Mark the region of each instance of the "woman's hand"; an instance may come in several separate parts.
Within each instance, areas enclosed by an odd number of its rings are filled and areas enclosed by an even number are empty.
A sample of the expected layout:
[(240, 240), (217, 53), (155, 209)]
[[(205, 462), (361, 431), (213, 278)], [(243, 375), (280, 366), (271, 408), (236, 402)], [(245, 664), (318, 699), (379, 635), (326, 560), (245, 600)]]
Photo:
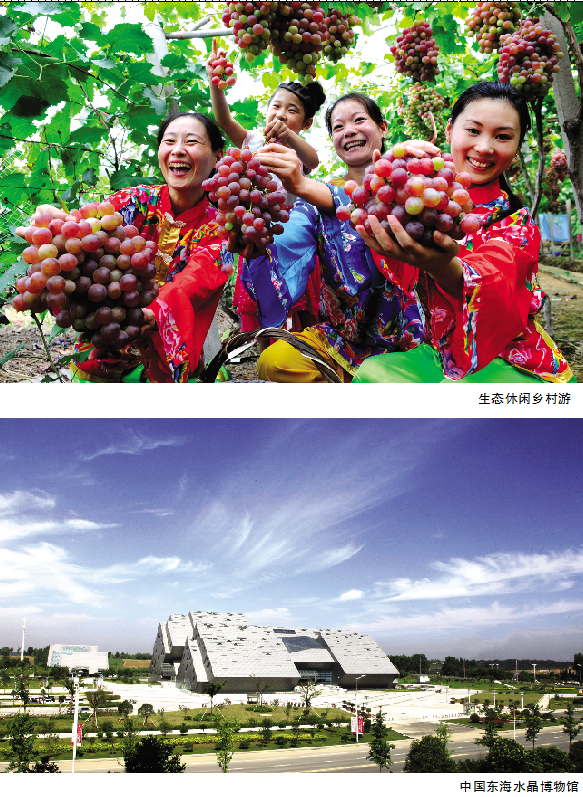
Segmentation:
[(450, 295), (461, 300), (463, 288), (463, 265), (457, 257), (460, 250), (459, 244), (448, 236), (438, 231), (434, 232), (434, 240), (439, 249), (428, 248), (417, 242), (408, 235), (398, 220), (393, 215), (387, 218), (396, 239), (391, 238), (384, 230), (376, 216), (369, 216), (368, 220), (375, 236), (368, 235), (363, 225), (355, 228), (368, 246), (377, 253), (411, 265), (425, 272)]
[(408, 140), (402, 143), (407, 149), (406, 155), (419, 158), (428, 157), (435, 157), (440, 154), (441, 151), (436, 146), (425, 140)]
[(207, 62), (206, 66), (207, 72), (209, 79), (209, 84), (213, 76), (213, 68), (212, 64), (217, 60), (222, 57), (227, 57), (226, 52), (222, 50), (218, 52), (217, 38), (213, 38), (212, 48), (211, 53)]
[(271, 141), (287, 141), (291, 131), (285, 122), (274, 118), (267, 126), (264, 131), (264, 135), (267, 143)]
[(261, 163), (280, 179), (285, 189), (289, 192), (298, 195), (302, 184), (305, 178), (304, 177), (302, 165), (296, 152), (292, 149), (280, 144), (271, 143), (266, 145), (256, 153)]
[[(250, 242), (244, 245), (244, 246), (239, 243), (239, 238), (240, 234), (236, 232), (231, 232), (227, 240), (226, 248), (230, 253), (239, 255), (245, 259), (253, 259), (261, 256), (266, 253), (266, 248), (258, 246), (256, 243)], [(273, 242), (273, 238), (268, 238), (268, 245)]]
[(155, 314), (153, 310), (147, 308), (143, 310), (144, 317), (144, 321), (141, 327), (141, 335), (140, 337), (149, 335), (153, 332), (157, 331), (157, 322)]

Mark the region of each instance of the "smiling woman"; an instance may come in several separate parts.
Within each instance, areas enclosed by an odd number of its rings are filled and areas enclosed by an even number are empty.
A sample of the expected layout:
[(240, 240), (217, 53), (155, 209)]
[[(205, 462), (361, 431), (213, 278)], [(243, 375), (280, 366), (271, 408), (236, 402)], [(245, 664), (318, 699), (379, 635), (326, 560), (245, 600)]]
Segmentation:
[[(318, 260), (321, 270), (320, 290), (321, 294), (320, 323), (293, 336), (313, 347), (343, 382), (350, 382), (360, 365), (370, 356), (407, 349), (422, 342), (422, 323), (414, 291), (402, 289), (384, 276), (375, 264), (371, 250), (348, 222), (336, 218), (336, 208), (350, 202), (344, 189), (345, 179), (335, 180), (326, 185), (307, 178), (294, 151), (271, 143), (257, 153), (262, 163), (281, 179), (286, 189), (301, 198), (292, 211), (284, 232), (264, 255), (252, 256), (242, 273), (243, 282), (258, 304), (260, 322), (266, 327), (282, 325), (290, 308), (303, 292)], [(377, 104), (365, 95), (352, 93), (338, 100), (327, 112), (327, 122), (337, 155), (347, 166), (347, 178), (362, 185), (366, 168), (373, 163), (374, 153), (383, 149), (387, 125)], [(278, 341), (263, 353), (259, 363), (259, 375), (270, 382), (320, 382), (323, 377), (313, 361), (303, 356), (287, 342)]]
[(202, 364), (202, 349), (228, 275), (222, 268), (221, 241), (218, 237), (214, 209), (210, 207), (202, 186), (212, 173), (222, 155), (224, 139), (216, 123), (200, 113), (180, 113), (163, 121), (158, 134), (159, 162), (166, 184), (158, 186), (141, 186), (120, 191), (111, 197), (111, 202), (123, 217), (124, 225), (134, 225), (135, 234), (159, 244), (154, 269), (150, 282), (160, 288), (156, 300), (143, 310), (142, 334), (134, 349), (128, 349), (113, 358), (109, 353), (95, 349), (88, 341), (77, 346), (77, 358), (73, 365), (73, 381), (100, 382), (139, 381), (143, 373), (151, 382), (185, 382), (195, 377)]

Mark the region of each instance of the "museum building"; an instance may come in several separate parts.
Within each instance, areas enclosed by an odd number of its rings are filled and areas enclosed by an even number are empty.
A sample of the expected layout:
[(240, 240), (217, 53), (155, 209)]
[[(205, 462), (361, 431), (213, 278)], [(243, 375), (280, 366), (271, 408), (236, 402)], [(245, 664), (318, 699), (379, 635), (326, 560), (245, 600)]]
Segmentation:
[(398, 672), (385, 653), (371, 637), (357, 632), (325, 629), (293, 629), (249, 625), (245, 614), (190, 611), (187, 615), (171, 615), (167, 622), (160, 623), (150, 664), (150, 681), (172, 680), (184, 689), (200, 693), (213, 681), (225, 681), (224, 693), (251, 693), (257, 691), (257, 680), (268, 681), (268, 692), (292, 692), (300, 681), (314, 681), (320, 684), (337, 685), (344, 688), (354, 688), (355, 678), (363, 675), (362, 688), (386, 689), (395, 687)]

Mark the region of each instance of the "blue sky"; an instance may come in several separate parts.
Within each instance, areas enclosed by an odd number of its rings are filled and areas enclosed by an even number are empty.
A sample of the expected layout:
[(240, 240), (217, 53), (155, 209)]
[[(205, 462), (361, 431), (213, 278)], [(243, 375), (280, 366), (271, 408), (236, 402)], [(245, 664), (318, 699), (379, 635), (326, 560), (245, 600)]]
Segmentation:
[(97, 644), (104, 650), (151, 651), (159, 620), (190, 610), (242, 612), (255, 624), (352, 629), (372, 634), (387, 652), (477, 658), (515, 657), (569, 659), (581, 648), (583, 548), (581, 542), (581, 420), (1, 420), (3, 472), (0, 489), (0, 645), (18, 647), (23, 616), (27, 623), (26, 645)]

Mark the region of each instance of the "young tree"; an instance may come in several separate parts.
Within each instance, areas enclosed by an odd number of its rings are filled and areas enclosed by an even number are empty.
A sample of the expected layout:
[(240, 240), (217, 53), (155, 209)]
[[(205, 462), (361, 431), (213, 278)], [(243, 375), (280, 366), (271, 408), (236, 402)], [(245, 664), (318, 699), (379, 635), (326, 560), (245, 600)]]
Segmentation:
[(220, 691), (225, 687), (226, 681), (213, 681), (206, 685), (204, 689), (204, 693), (210, 697), (210, 713), (212, 716), (213, 710), (213, 700)]
[(264, 745), (267, 745), (271, 739), (272, 735), (272, 730), (273, 725), (272, 721), (268, 718), (264, 718), (261, 724), (263, 729), (260, 731)]
[(123, 752), (125, 757), (133, 752), (137, 742), (139, 732), (138, 719), (126, 716), (123, 723)]
[(217, 730), (218, 740), (216, 746), (216, 753), (218, 765), (224, 774), (228, 772), (229, 764), (234, 755), (236, 736), (240, 729), (239, 722), (230, 722), (223, 720), (217, 724)]
[(321, 694), (321, 690), (318, 689), (315, 682), (308, 682), (304, 683), (300, 683), (296, 688), (296, 691), (300, 694), (303, 700), (305, 708), (305, 713), (307, 713), (313, 699)]
[(118, 713), (122, 715), (127, 718), (133, 711), (133, 706), (132, 702), (128, 700), (124, 700), (118, 705), (117, 710), (118, 708)]
[(570, 748), (574, 738), (580, 733), (583, 728), (583, 724), (581, 722), (577, 722), (575, 718), (575, 708), (570, 704), (567, 708), (566, 717), (560, 722), (563, 726), (563, 733), (569, 734)]
[(125, 773), (181, 773), (185, 771), (186, 765), (180, 763), (180, 756), (173, 754), (173, 747), (166, 741), (157, 736), (147, 735), (137, 741), (131, 750), (126, 750), (124, 754)]
[(21, 714), (19, 713), (10, 721), (8, 727), (9, 751), (8, 755), (9, 763), (6, 772), (26, 772), (30, 771), (30, 763), (35, 759), (34, 750), (34, 743), (37, 737), (37, 734), (34, 729), (34, 722), (32, 716), (26, 713)]
[(105, 736), (107, 741), (113, 748), (114, 734), (114, 723), (110, 720), (105, 720), (102, 724), (101, 728)]
[(93, 712), (92, 720), (94, 728), (98, 726), (97, 715), (97, 710), (107, 704), (107, 696), (103, 691), (99, 690), (95, 691), (88, 691), (85, 695), (88, 703)]
[(437, 736), (425, 735), (422, 739), (413, 741), (405, 760), (404, 772), (420, 773), (427, 772), (455, 772), (457, 769), (456, 764), (451, 755)]
[(375, 720), (371, 728), (373, 739), (370, 744), (367, 759), (371, 760), (378, 766), (381, 773), (383, 768), (389, 768), (391, 765), (391, 750), (395, 749), (395, 745), (388, 743), (387, 738), (389, 730), (384, 723), (384, 716), (381, 709), (375, 716)]
[(498, 730), (495, 723), (497, 716), (495, 709), (485, 708), (484, 712), (485, 714), (486, 720), (483, 737), (475, 741), (475, 744), (481, 745), (490, 749), (495, 740), (498, 738)]
[(526, 734), (525, 738), (527, 742), (532, 742), (534, 752), (535, 739), (542, 729), (543, 720), (538, 707), (536, 705), (526, 711), (528, 711), (525, 721), (526, 729)]
[(273, 680), (265, 680), (258, 677), (253, 674), (249, 675), (253, 680), (254, 688), (256, 693), (259, 694), (259, 705), (262, 706), (263, 704), (263, 695), (273, 684)]
[(152, 705), (147, 703), (141, 705), (138, 710), (138, 715), (145, 717), (144, 718), (144, 726), (147, 725), (150, 716), (151, 716), (155, 713), (154, 709)]

